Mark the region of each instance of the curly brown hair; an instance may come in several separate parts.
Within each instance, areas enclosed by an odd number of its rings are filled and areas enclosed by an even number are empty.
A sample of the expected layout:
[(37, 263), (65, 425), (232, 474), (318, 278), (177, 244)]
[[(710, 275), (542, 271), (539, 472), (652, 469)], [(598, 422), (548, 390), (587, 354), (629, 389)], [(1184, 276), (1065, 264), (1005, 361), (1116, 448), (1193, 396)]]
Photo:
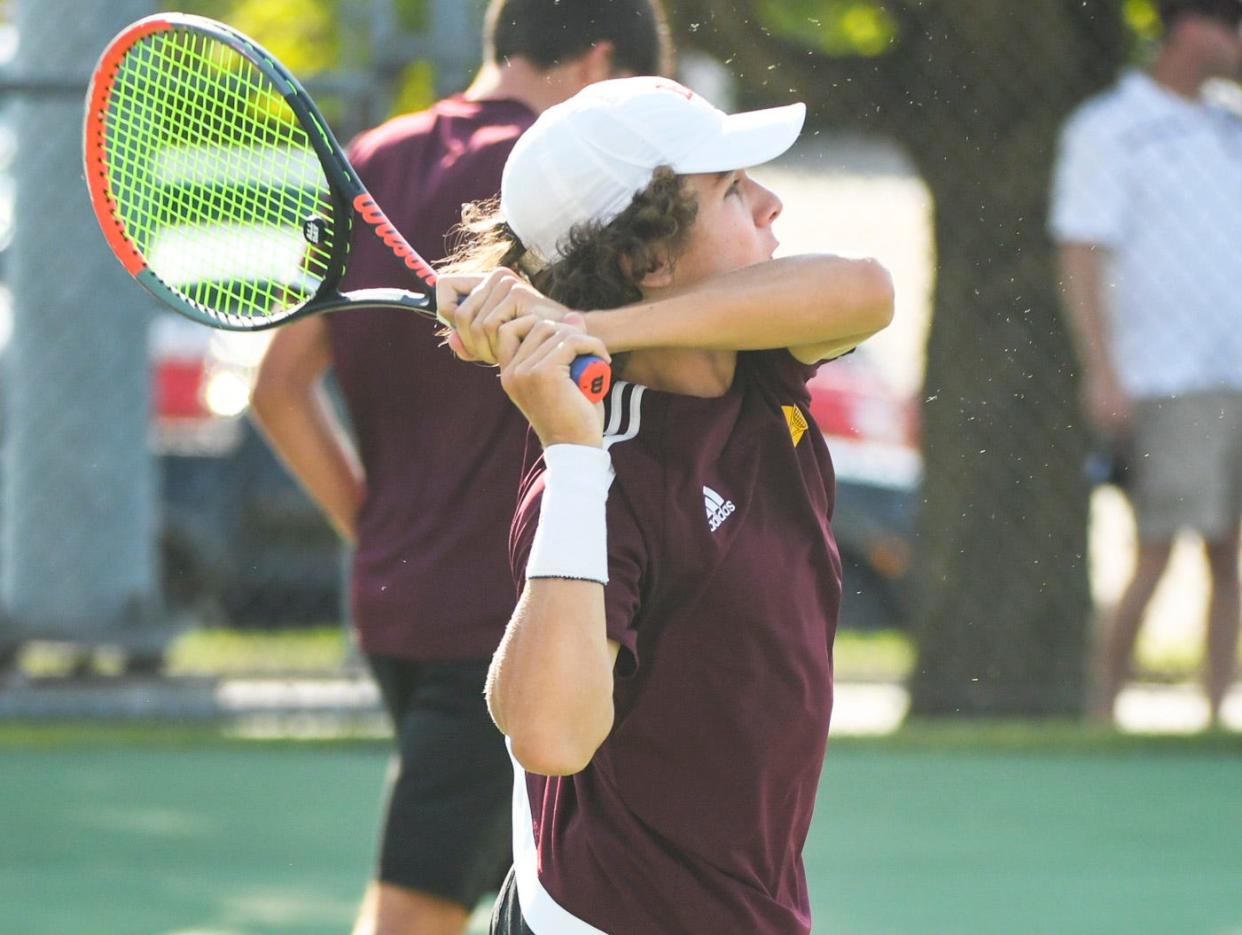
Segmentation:
[(647, 187), (635, 195), (628, 208), (606, 225), (591, 221), (575, 225), (568, 234), (561, 258), (544, 268), (535, 269), (524, 245), (500, 215), (498, 198), (465, 206), (459, 232), (466, 238), (450, 257), (444, 272), (476, 272), (506, 266), (527, 278), (541, 293), (571, 308), (583, 311), (613, 308), (639, 301), (643, 296), (639, 285), (645, 276), (666, 264), (676, 264), (698, 212), (697, 199), (671, 167), (659, 167)]

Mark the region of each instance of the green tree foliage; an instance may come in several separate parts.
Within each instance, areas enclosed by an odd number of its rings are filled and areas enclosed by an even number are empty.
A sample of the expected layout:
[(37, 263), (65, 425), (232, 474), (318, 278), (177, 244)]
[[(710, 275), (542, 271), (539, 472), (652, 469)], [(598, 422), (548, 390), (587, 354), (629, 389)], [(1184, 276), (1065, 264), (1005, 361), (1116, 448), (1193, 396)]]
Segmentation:
[(340, 0), (182, 0), (168, 5), (168, 9), (206, 16), (225, 22), (251, 37), (268, 49), (298, 76), (307, 76), (337, 67), (340, 55), (339, 28)]
[[(371, 67), (373, 52), (365, 35), (373, 3), (386, 3), (398, 28), (407, 33), (423, 32), (428, 26), (428, 0), (166, 0), (166, 8), (206, 16), (228, 23), (266, 47), (297, 76), (307, 79), (328, 72), (365, 70)], [(431, 103), (435, 96), (435, 65), (421, 60), (404, 66), (393, 80), (392, 113), (421, 109)], [(334, 124), (336, 116), (352, 108), (329, 98), (317, 101)], [(361, 39), (351, 45), (342, 39), (351, 31)]]
[(871, 56), (882, 54), (895, 39), (896, 21), (880, 6), (867, 0), (826, 4), (819, 0), (760, 0), (756, 9), (757, 17), (764, 26), (789, 43), (831, 55), (854, 54)]
[(259, 41), (297, 75), (310, 75), (338, 66), (340, 53), (338, 20), (339, 0), (236, 0), (228, 16), (228, 23)]
[(1126, 0), (1123, 6), (1123, 16), (1127, 26), (1137, 37), (1148, 40), (1154, 40), (1159, 35), (1159, 21), (1155, 3), (1151, 0)]
[[(759, 0), (754, 5), (755, 18), (763, 27), (791, 44), (831, 55), (876, 56), (890, 48), (897, 38), (898, 19), (888, 10), (894, 4), (871, 0), (841, 0), (826, 3), (822, 0)], [(1158, 36), (1159, 23), (1154, 0), (1123, 0), (1121, 12), (1125, 24), (1135, 40), (1153, 40)]]

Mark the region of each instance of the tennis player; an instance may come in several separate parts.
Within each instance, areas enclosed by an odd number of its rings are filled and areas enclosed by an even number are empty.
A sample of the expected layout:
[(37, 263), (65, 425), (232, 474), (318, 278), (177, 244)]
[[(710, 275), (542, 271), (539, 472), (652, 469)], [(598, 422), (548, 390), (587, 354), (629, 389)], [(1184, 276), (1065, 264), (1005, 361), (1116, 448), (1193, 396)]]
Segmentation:
[[(505, 543), (521, 474), (526, 424), (486, 369), (463, 366), (440, 348), (434, 328), (408, 312), (374, 309), (304, 319), (277, 332), (260, 368), (252, 406), (269, 440), (345, 539), (354, 543), (350, 606), (356, 633), (391, 717), (396, 745), (375, 875), (357, 919), (355, 935), (461, 935), (472, 907), (499, 885), (511, 861), (509, 846), (511, 771), (502, 741), (488, 717), (482, 694), (487, 668), (514, 603)], [(445, 255), (447, 232), (460, 221), (462, 203), (495, 195), (510, 148), (539, 112), (594, 81), (623, 74), (663, 72), (671, 49), (659, 0), (491, 0), (483, 33), (486, 61), (469, 90), (360, 135), (349, 148), (350, 160), (376, 199), (417, 250), (430, 259)], [(344, 289), (416, 286), (407, 270), (369, 230), (353, 239)], [(321, 384), (331, 368), (343, 393), (352, 434), (324, 400)]]
[[(514, 865), (495, 908), (491, 932), (791, 935), (811, 931), (810, 905), (801, 854), (812, 815), (832, 707), (832, 647), (841, 592), (841, 566), (831, 527), (835, 478), (823, 437), (811, 427), (806, 383), (820, 361), (843, 353), (890, 323), (893, 301), (890, 277), (875, 261), (818, 255), (773, 259), (781, 200), (744, 171), (783, 153), (800, 133), (805, 108), (799, 104), (729, 117), (673, 81), (635, 78), (596, 84), (540, 116), (506, 163), (498, 215), (475, 224), (481, 241), (457, 268), (504, 259), (516, 271), (442, 277), (438, 296), (462, 356), (500, 362), (502, 383), (539, 438), (511, 531), (511, 556), (520, 598), (489, 672), (487, 699), (493, 718), (507, 736), (514, 763)], [(583, 352), (609, 356), (618, 379), (602, 407), (589, 404), (567, 377), (570, 363)]]

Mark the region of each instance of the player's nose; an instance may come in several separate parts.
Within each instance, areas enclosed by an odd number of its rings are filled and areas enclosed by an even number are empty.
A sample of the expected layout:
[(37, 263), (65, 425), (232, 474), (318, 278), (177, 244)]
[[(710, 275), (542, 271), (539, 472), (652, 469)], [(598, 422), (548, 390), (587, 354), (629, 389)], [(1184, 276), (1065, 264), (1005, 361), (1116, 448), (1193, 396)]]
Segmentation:
[(747, 181), (752, 187), (752, 202), (755, 221), (758, 226), (770, 226), (779, 216), (783, 209), (783, 203), (777, 194), (748, 176)]

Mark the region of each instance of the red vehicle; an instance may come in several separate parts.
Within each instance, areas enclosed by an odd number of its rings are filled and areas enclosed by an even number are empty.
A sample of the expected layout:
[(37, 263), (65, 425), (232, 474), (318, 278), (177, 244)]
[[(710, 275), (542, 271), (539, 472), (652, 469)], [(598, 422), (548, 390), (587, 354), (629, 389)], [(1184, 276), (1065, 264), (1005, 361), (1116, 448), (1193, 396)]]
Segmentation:
[(917, 499), (922, 473), (916, 399), (897, 390), (862, 349), (821, 367), (810, 383), (812, 416), (828, 442), (837, 476), (838, 488), (833, 525), (844, 566), (845, 581), (841, 625), (858, 629), (879, 629), (905, 626), (908, 611), (906, 589)]
[(174, 615), (260, 628), (329, 623), (341, 617), (341, 556), (339, 540), (313, 504), (279, 464), (246, 416), (253, 377), (269, 335), (213, 331), (167, 312), (152, 323), (151, 342), (153, 407), (152, 442), (162, 479), (161, 544), (165, 600)]

